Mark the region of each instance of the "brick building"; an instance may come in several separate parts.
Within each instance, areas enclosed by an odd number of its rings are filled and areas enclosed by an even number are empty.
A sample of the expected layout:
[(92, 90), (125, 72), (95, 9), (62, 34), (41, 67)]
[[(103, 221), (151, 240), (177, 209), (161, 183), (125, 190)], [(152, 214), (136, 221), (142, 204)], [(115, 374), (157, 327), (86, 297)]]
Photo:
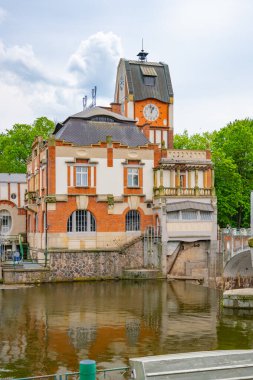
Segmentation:
[(9, 252), (12, 259), (11, 253), (14, 252), (19, 244), (19, 234), (26, 234), (26, 212), (24, 208), (24, 197), (27, 187), (26, 178), (26, 174), (18, 174), (0, 173), (0, 234), (1, 254), (2, 260), (6, 260)]
[[(39, 138), (34, 141), (32, 155), (27, 167), (28, 190), (26, 197), (28, 240), (32, 249), (37, 250), (38, 256), (43, 255), (45, 251), (83, 252), (94, 249), (116, 249), (127, 243), (133, 241), (151, 226), (161, 228), (162, 253), (161, 268), (164, 274), (173, 266), (177, 274), (185, 274), (193, 269), (205, 267), (206, 253), (215, 248), (217, 220), (213, 170), (209, 151), (189, 151), (173, 149), (173, 102), (174, 98), (168, 65), (158, 62), (147, 62), (146, 53), (141, 51), (138, 61), (120, 60), (116, 80), (114, 101), (110, 107), (97, 107), (89, 108), (69, 117), (62, 123), (57, 124), (53, 134), (46, 142)], [(185, 256), (176, 267), (175, 263), (186, 246), (192, 244), (201, 248), (196, 257), (192, 252), (192, 260), (197, 265), (185, 265), (185, 261), (190, 262), (189, 255)]]
[(48, 141), (43, 141), (39, 138), (34, 142), (32, 158), (28, 165), (28, 192), (26, 196), (28, 213), (28, 239), (31, 247), (38, 249), (78, 249), (116, 247), (139, 235), (149, 225), (153, 225), (153, 214), (151, 206), (153, 193), (153, 168), (157, 159), (158, 148), (150, 143), (132, 120), (100, 107), (94, 107), (69, 117), (61, 124), (57, 125), (53, 134)]

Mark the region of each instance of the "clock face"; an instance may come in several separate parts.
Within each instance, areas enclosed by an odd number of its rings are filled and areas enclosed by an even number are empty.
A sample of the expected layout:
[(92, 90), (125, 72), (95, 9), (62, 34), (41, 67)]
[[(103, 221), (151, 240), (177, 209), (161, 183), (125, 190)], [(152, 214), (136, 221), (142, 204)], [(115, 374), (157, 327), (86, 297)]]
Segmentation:
[(159, 110), (157, 106), (151, 103), (147, 104), (146, 104), (143, 110), (143, 114), (146, 119), (150, 121), (155, 121), (159, 116)]

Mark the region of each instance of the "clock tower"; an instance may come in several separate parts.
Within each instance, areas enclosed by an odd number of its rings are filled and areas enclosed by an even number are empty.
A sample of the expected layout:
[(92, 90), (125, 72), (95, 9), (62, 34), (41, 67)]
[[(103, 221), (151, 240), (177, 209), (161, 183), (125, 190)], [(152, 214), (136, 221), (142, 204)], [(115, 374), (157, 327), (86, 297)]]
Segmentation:
[(151, 142), (167, 148), (173, 148), (173, 101), (174, 97), (168, 65), (161, 62), (147, 62), (147, 54), (143, 49), (138, 55), (139, 60), (131, 60), (121, 59), (118, 66), (116, 82), (114, 102), (120, 104), (122, 115), (136, 120), (138, 126), (148, 128), (147, 136)]

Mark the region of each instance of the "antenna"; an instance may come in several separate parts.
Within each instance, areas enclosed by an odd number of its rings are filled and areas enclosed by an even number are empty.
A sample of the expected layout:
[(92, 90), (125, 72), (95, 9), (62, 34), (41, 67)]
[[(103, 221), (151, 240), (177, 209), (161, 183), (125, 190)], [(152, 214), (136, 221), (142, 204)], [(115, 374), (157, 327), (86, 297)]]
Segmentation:
[(143, 46), (143, 37), (142, 39), (142, 47), (141, 52), (140, 52), (136, 55), (139, 57), (139, 61), (145, 62), (147, 61), (147, 57), (148, 53), (144, 51)]
[(86, 94), (83, 98), (83, 110), (85, 110), (87, 106), (87, 96)]
[(97, 88), (95, 85), (94, 88), (92, 90), (92, 103), (91, 107), (95, 107), (96, 105), (96, 96)]
[(92, 108), (96, 106), (96, 100), (97, 86), (94, 86), (94, 89), (93, 87), (91, 91), (92, 93), (92, 101), (90, 105), (89, 104), (88, 108)]

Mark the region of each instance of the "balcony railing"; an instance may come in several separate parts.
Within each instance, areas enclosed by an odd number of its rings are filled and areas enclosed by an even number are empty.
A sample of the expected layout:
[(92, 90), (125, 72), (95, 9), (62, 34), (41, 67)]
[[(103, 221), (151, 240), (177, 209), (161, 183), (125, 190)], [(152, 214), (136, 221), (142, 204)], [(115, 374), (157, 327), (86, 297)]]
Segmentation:
[(37, 196), (38, 198), (38, 193), (35, 191), (29, 191), (25, 193), (25, 202), (29, 204), (35, 203)]
[(164, 196), (214, 196), (215, 194), (215, 189), (213, 188), (183, 188), (165, 187), (161, 186), (157, 188), (154, 188), (154, 195), (155, 197)]

